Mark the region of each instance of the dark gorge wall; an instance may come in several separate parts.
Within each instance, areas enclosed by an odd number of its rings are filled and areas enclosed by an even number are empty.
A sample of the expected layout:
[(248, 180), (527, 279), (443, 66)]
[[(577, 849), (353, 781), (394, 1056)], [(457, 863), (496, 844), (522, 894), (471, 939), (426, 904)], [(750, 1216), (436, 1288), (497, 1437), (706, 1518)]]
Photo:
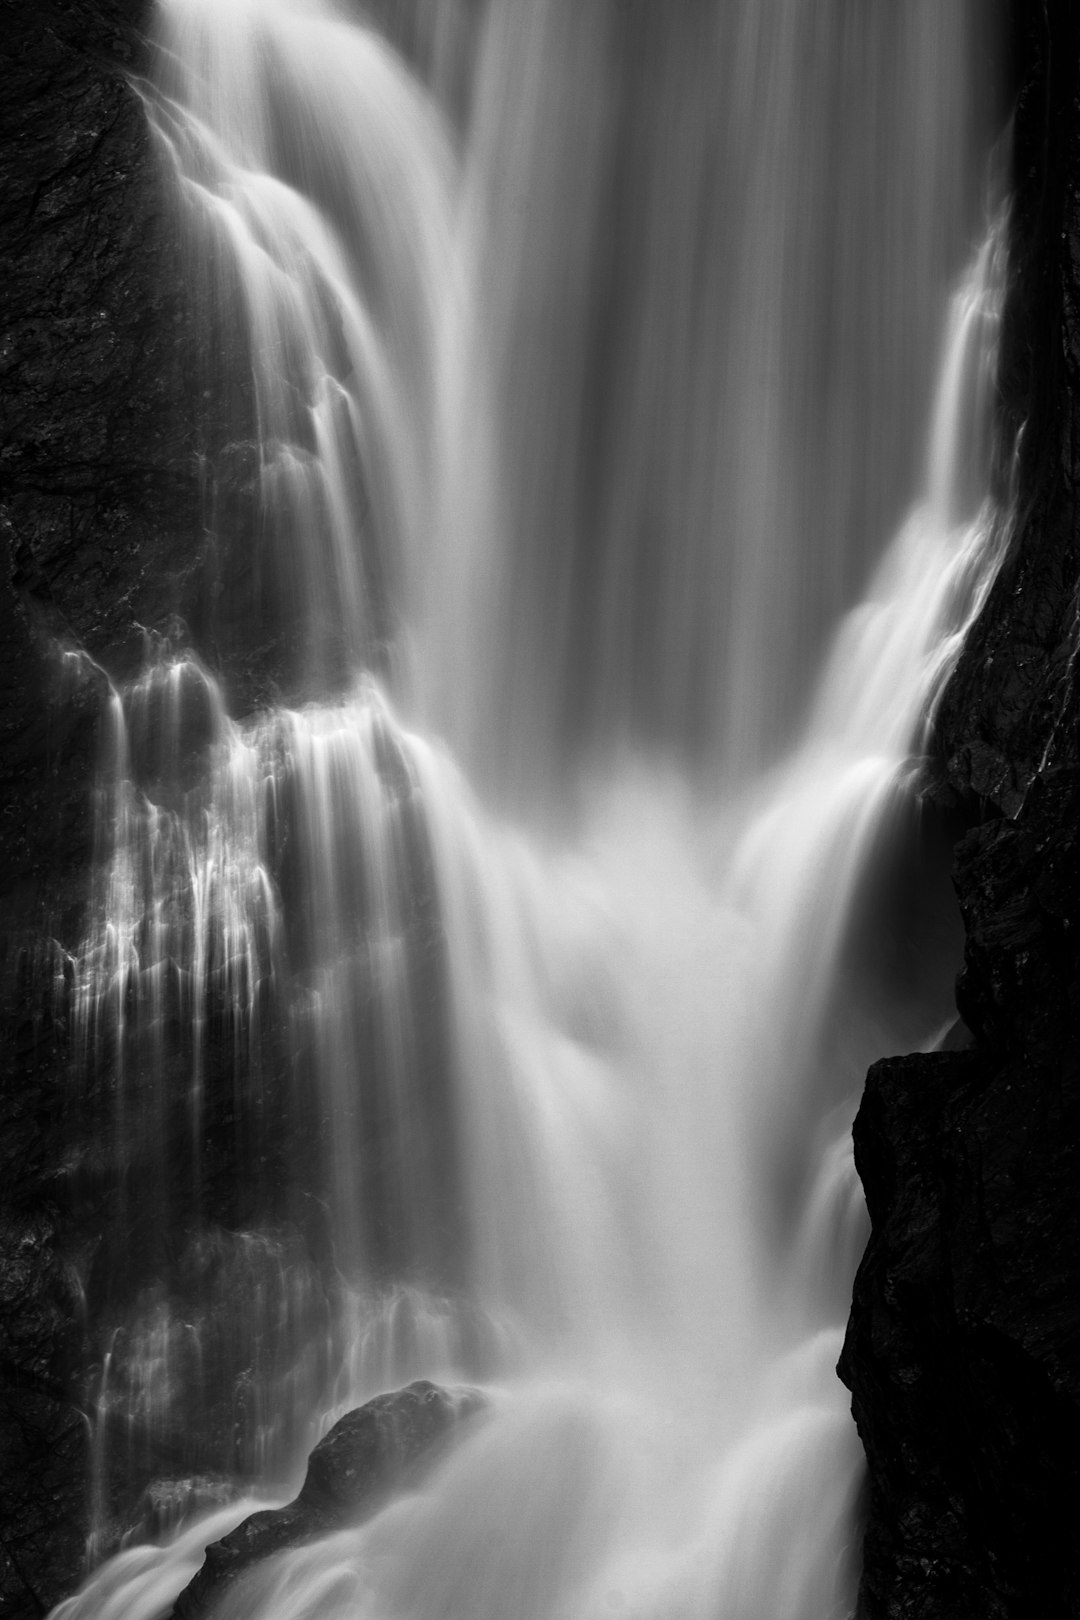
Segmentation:
[(139, 657), (143, 626), (162, 626), (188, 596), (201, 515), (195, 413), (176, 408), (193, 389), (190, 307), (140, 103), (127, 77), (145, 66), (140, 0), (11, 3), (1, 4), (0, 297), (3, 305), (0, 392), (0, 902), (3, 933), (0, 1075), (0, 1612), (15, 1617), (43, 1614), (79, 1575), (86, 1527), (88, 1438), (81, 1303), (75, 1270), (94, 1242), (98, 1215), (90, 1186), (77, 1209), (71, 1195), (74, 1143), (94, 1141), (97, 1098), (78, 1100), (69, 1086), (69, 1031), (63, 992), (65, 965), (83, 926), (92, 837), (91, 806), (96, 738), (104, 685), (88, 661), (65, 666), (59, 649), (77, 645), (115, 673)]
[[(866, 1617), (1006, 1617), (1018, 1620), (1080, 1615), (1080, 1178), (1080, 701), (1076, 668), (1080, 645), (1080, 109), (1078, 105), (1080, 22), (1066, 3), (1015, 8), (1021, 91), (1015, 126), (1015, 198), (1010, 240), (1011, 282), (1002, 349), (1002, 484), (1015, 479), (1015, 526), (1005, 564), (943, 698), (927, 799), (969, 826), (955, 848), (954, 880), (967, 932), (954, 1050), (885, 1060), (872, 1068), (855, 1128), (855, 1149), (874, 1230), (858, 1275), (842, 1369), (867, 1453), (870, 1479), (860, 1614)], [(1015, 466), (1004, 465), (1022, 424)]]

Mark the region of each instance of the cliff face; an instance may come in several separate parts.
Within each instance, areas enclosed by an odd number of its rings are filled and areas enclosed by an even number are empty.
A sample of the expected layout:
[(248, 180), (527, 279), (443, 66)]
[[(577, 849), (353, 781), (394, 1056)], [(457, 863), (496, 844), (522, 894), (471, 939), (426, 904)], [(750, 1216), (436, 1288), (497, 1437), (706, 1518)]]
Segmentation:
[(90, 811), (97, 720), (102, 690), (89, 665), (65, 682), (60, 646), (77, 643), (116, 669), (138, 657), (142, 625), (160, 623), (186, 595), (201, 505), (192, 412), (183, 421), (175, 405), (192, 387), (192, 320), (142, 111), (128, 77), (145, 65), (138, 0), (72, 0), (30, 6), (9, 0), (0, 7), (3, 96), (0, 184), (2, 340), (0, 362), (0, 925), (2, 929), (0, 1059), (0, 1610), (13, 1617), (41, 1614), (73, 1583), (81, 1564), (85, 1532), (88, 1434), (77, 1375), (85, 1356), (72, 1264), (80, 1240), (62, 1178), (73, 1100), (67, 1089), (67, 1031), (54, 988), (80, 932), (92, 835)]
[(971, 1039), (965, 1050), (890, 1059), (872, 1068), (855, 1128), (856, 1157), (874, 1228), (859, 1274), (841, 1367), (870, 1463), (870, 1484), (860, 1614), (869, 1617), (1051, 1616), (1080, 1614), (1080, 1551), (1073, 1512), (1080, 1497), (1080, 955), (1080, 691), (1080, 544), (1077, 475), (1080, 470), (1080, 108), (1077, 101), (1080, 24), (1066, 3), (1017, 14), (1025, 72), (1016, 124), (1016, 196), (1012, 232), (1013, 284), (1007, 313), (1001, 378), (1005, 443), (1024, 422), (1016, 468), (1016, 525), (1008, 558), (943, 699), (929, 800), (966, 813), (970, 828), (956, 846), (954, 879), (967, 934), (956, 1002)]
[[(255, 456), (243, 426), (252, 405), (239, 385), (238, 333), (217, 323), (208, 283), (186, 261), (137, 86), (149, 63), (148, 0), (0, 0), (0, 54), (5, 92), (0, 117), (0, 738), (0, 1612), (14, 1620), (44, 1614), (80, 1580), (91, 1504), (91, 1393), (100, 1386), (102, 1298), (129, 1300), (171, 1236), (161, 1220), (128, 1215), (158, 1164), (137, 1140), (117, 1147), (115, 1078), (78, 1059), (71, 1018), (72, 958), (84, 936), (94, 850), (93, 791), (109, 678), (120, 683), (142, 665), (149, 636), (196, 647), (223, 677), (231, 714), (247, 713), (295, 669), (294, 628), (263, 613), (251, 545)], [(155, 1435), (156, 1454), (128, 1470), (129, 1434), (112, 1446), (96, 1509), (107, 1542), (124, 1529), (137, 1473), (168, 1472), (177, 1499), (227, 1489), (221, 1480), (193, 1477), (192, 1453), (203, 1440), (226, 1452), (236, 1407), (223, 1399), (212, 1415), (213, 1435)], [(207, 1060), (202, 1221), (227, 1233), (247, 1225), (241, 1203), (251, 1190), (235, 1172), (234, 1043), (222, 1033)], [(165, 1161), (191, 1159), (182, 1092), (166, 1123)], [(263, 1179), (279, 1192), (273, 1147), (290, 1123), (284, 1109), (268, 1105)], [(201, 1263), (227, 1271), (228, 1255), (208, 1244)], [(240, 1289), (224, 1306), (243, 1311)]]

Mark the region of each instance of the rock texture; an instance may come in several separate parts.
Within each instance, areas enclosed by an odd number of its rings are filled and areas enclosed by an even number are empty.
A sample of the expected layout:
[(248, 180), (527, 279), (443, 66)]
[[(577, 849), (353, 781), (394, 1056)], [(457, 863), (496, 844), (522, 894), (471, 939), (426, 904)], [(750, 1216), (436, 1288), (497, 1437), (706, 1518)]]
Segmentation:
[(197, 1620), (208, 1613), (230, 1585), (261, 1560), (371, 1516), (392, 1491), (413, 1480), (434, 1461), (439, 1449), (461, 1421), (482, 1409), (486, 1397), (472, 1388), (452, 1393), (424, 1380), (379, 1396), (341, 1418), (311, 1453), (303, 1486), (295, 1501), (282, 1508), (255, 1514), (207, 1551), (204, 1566), (177, 1599), (173, 1612), (176, 1620)]
[[(160, 1158), (140, 1139), (118, 1143), (115, 1063), (78, 1061), (69, 1004), (73, 954), (84, 937), (94, 843), (92, 805), (101, 717), (110, 689), (142, 665), (148, 643), (194, 647), (223, 684), (230, 713), (241, 718), (296, 676), (298, 638), (287, 611), (264, 613), (253, 547), (256, 464), (240, 336), (210, 297), (213, 274), (193, 273), (138, 91), (152, 54), (145, 33), (152, 0), (0, 0), (0, 334), (0, 1496), (0, 1612), (14, 1620), (43, 1613), (79, 1581), (90, 1514), (90, 1418), (99, 1436), (95, 1515), (103, 1551), (137, 1520), (152, 1526), (158, 1510), (137, 1498), (152, 1479), (179, 1502), (191, 1475), (250, 1474), (258, 1467), (250, 1338), (234, 1330), (251, 1293), (284, 1301), (286, 1275), (318, 1323), (328, 1315), (329, 1240), (319, 1200), (299, 1195), (282, 1166), (281, 1142), (319, 1157), (318, 1122), (292, 1115), (281, 1100), (296, 1052), (286, 1050), (276, 1007), (260, 1023), (261, 1089), (248, 1117), (239, 1118), (236, 1043), (223, 1015), (214, 1026), (205, 1064), (201, 1181), (191, 1175), (192, 1135), (184, 1088), (191, 1061), (181, 1033), (171, 1042)], [(133, 1337), (155, 1328), (166, 1289), (181, 1322), (170, 1343), (170, 1406), (134, 1428), (91, 1410), (108, 1341), (114, 1388)], [(426, 837), (419, 817), (404, 830), (418, 866), (414, 946), (439, 1004)], [(435, 1015), (422, 1041), (432, 1071), (441, 1059)], [(199, 1424), (191, 1423), (185, 1380), (205, 1392)], [(259, 1159), (259, 1179), (236, 1172), (240, 1151)], [(312, 1339), (311, 1321), (289, 1324), (297, 1345)], [(401, 768), (387, 739), (386, 778)]]
[(957, 1006), (970, 1037), (966, 1049), (888, 1060), (872, 1069), (855, 1129), (856, 1158), (874, 1229), (858, 1278), (841, 1369), (868, 1454), (870, 1489), (859, 1614), (871, 1620), (1080, 1615), (1080, 1253), (1080, 707), (1076, 665), (1080, 650), (1080, 436), (1080, 106), (1080, 21), (1067, 3), (1016, 11), (1024, 77), (1016, 126), (1016, 203), (1012, 233), (1013, 283), (1006, 319), (1002, 375), (1004, 447), (1024, 423), (1016, 465), (1001, 472), (1017, 481), (1016, 527), (1005, 566), (945, 695), (938, 719), (938, 758), (928, 795), (970, 823), (957, 846), (954, 877), (967, 935)]
[(193, 319), (139, 99), (128, 77), (145, 66), (141, 0), (4, 0), (0, 5), (0, 54), (4, 88), (0, 117), (0, 933), (0, 1581), (0, 1610), (12, 1620), (44, 1613), (78, 1577), (85, 1531), (88, 1430), (81, 1403), (82, 1322), (71, 1262), (77, 1242), (92, 1239), (92, 1218), (80, 1238), (62, 1190), (67, 1119), (67, 1028), (61, 1011), (66, 955), (79, 936), (91, 839), (90, 799), (101, 688), (89, 665), (65, 687), (60, 647), (76, 643), (119, 669), (138, 655), (142, 626), (163, 620), (186, 592), (200, 505), (195, 418), (175, 408), (194, 385)]

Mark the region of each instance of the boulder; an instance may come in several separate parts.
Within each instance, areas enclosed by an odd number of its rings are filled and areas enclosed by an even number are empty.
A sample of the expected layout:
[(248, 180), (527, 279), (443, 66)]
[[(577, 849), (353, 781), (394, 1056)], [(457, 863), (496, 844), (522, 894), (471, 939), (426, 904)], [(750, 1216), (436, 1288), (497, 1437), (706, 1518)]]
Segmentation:
[(400, 1390), (380, 1395), (342, 1417), (312, 1451), (300, 1495), (284, 1507), (254, 1514), (208, 1550), (202, 1569), (179, 1596), (173, 1610), (174, 1620), (199, 1620), (221, 1596), (223, 1590), (261, 1560), (369, 1517), (397, 1490), (415, 1481), (434, 1461), (441, 1448), (462, 1421), (485, 1407), (486, 1399), (477, 1389), (448, 1390), (421, 1379)]

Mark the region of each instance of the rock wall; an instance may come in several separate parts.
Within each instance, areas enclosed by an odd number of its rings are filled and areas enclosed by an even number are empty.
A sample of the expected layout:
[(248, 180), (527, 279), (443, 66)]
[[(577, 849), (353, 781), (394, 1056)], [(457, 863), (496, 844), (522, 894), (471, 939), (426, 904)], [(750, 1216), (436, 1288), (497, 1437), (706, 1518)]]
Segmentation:
[[(0, 50), (5, 90), (0, 115), (0, 918), (0, 1609), (11, 1620), (43, 1614), (79, 1580), (91, 1510), (90, 1401), (98, 1380), (102, 1316), (117, 1321), (166, 1246), (174, 1273), (205, 1266), (221, 1277), (222, 1312), (245, 1308), (229, 1269), (258, 1263), (232, 1234), (248, 1225), (248, 1181), (235, 1173), (234, 1045), (224, 1032), (206, 1059), (204, 1203), (178, 1234), (150, 1218), (127, 1217), (155, 1164), (115, 1143), (115, 1077), (77, 1059), (68, 1007), (73, 955), (84, 937), (94, 844), (92, 806), (101, 719), (110, 688), (142, 665), (150, 637), (193, 646), (223, 680), (230, 713), (243, 717), (295, 674), (296, 626), (263, 611), (254, 548), (256, 454), (246, 427), (252, 408), (239, 332), (216, 312), (212, 265), (196, 271), (185, 250), (138, 90), (150, 63), (148, 0), (0, 0)], [(160, 1472), (175, 1492), (214, 1497), (222, 1481), (203, 1477), (200, 1445), (217, 1460), (233, 1441), (237, 1368), (220, 1368), (204, 1341), (210, 1381), (228, 1391), (195, 1434), (156, 1433), (129, 1469), (131, 1435), (109, 1446), (96, 1513), (105, 1543), (116, 1540), (142, 1484)], [(269, 1106), (264, 1180), (285, 1187), (272, 1152), (289, 1123), (287, 1111)], [(191, 1147), (187, 1117), (175, 1129), (177, 1183)], [(266, 1065), (282, 1073), (288, 1067), (278, 1045)], [(229, 1333), (216, 1319), (206, 1330), (215, 1345)]]
[[(842, 1369), (867, 1453), (870, 1476), (861, 1617), (1007, 1617), (1023, 1620), (1080, 1614), (1080, 1257), (1080, 691), (1076, 680), (1080, 641), (1080, 414), (1080, 21), (1073, 6), (1055, 2), (1015, 11), (1022, 87), (1016, 119), (1012, 275), (1002, 358), (1002, 480), (1015, 479), (1015, 529), (1005, 565), (943, 699), (927, 800), (969, 823), (955, 850), (954, 880), (966, 928), (965, 964), (956, 989), (965, 1049), (890, 1059), (872, 1068), (855, 1128), (856, 1158), (874, 1228), (857, 1280)], [(1021, 424), (1016, 462), (1006, 465)]]
[(88, 664), (65, 683), (61, 646), (77, 644), (116, 670), (138, 658), (143, 626), (161, 623), (189, 594), (201, 499), (194, 413), (176, 407), (195, 388), (191, 309), (137, 94), (129, 78), (145, 65), (141, 0), (6, 0), (0, 7), (0, 40), (4, 93), (0, 107), (0, 301), (0, 933), (0, 1474), (0, 1611), (13, 1620), (44, 1613), (79, 1575), (86, 1525), (88, 1428), (80, 1403), (85, 1352), (73, 1260), (93, 1236), (93, 1211), (80, 1229), (63, 1186), (73, 1103), (68, 1086), (67, 1030), (55, 990), (80, 934), (92, 837), (90, 807), (101, 684)]

